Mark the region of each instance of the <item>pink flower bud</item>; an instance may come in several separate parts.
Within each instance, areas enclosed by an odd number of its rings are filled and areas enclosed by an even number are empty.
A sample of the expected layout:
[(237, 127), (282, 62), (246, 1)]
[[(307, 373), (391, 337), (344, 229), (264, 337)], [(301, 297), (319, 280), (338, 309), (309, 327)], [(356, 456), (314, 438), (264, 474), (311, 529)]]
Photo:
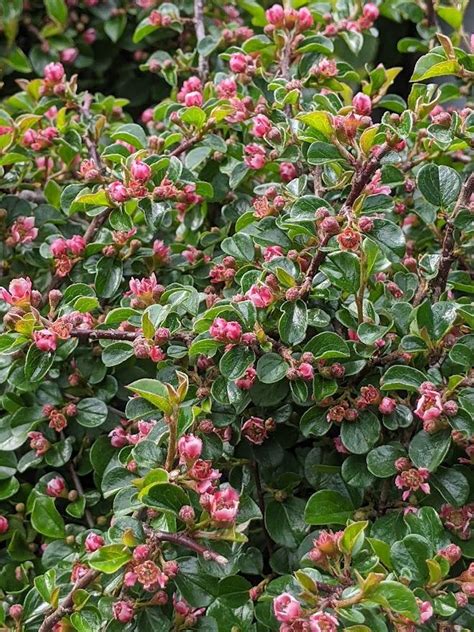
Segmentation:
[(46, 492), (48, 496), (54, 497), (58, 497), (62, 496), (66, 488), (66, 486), (63, 478), (59, 477), (55, 477), (48, 482), (46, 486)]
[(180, 462), (182, 463), (191, 464), (200, 457), (202, 450), (202, 441), (199, 437), (189, 434), (181, 437), (178, 442), (178, 450), (180, 457)]
[(108, 435), (111, 441), (111, 445), (116, 448), (121, 448), (128, 444), (128, 440), (126, 431), (122, 427), (118, 426), (111, 431)]
[(337, 235), (340, 231), (340, 227), (338, 222), (336, 218), (331, 216), (325, 218), (321, 221), (320, 226), (321, 230), (328, 235)]
[(126, 188), (120, 181), (116, 181), (111, 183), (108, 187), (108, 193), (113, 202), (122, 203), (128, 200), (130, 197)]
[(185, 505), (180, 509), (179, 514), (179, 519), (186, 523), (192, 523), (195, 519), (195, 512), (193, 508), (189, 505)]
[(363, 216), (359, 218), (359, 229), (363, 232), (367, 233), (372, 231), (374, 226), (374, 222), (372, 218), (365, 216)]
[(129, 601), (124, 600), (120, 600), (113, 603), (112, 610), (114, 619), (122, 623), (128, 623), (133, 620), (134, 614), (134, 609), (133, 604)]
[(84, 544), (85, 549), (89, 554), (99, 549), (104, 546), (105, 542), (104, 538), (100, 535), (94, 532), (90, 532), (85, 539)]
[(296, 178), (298, 174), (296, 166), (292, 163), (288, 162), (284, 162), (279, 165), (279, 171), (281, 179), (285, 182), (289, 182), (295, 178)]
[(251, 132), (253, 135), (259, 138), (263, 138), (269, 132), (272, 127), (271, 121), (263, 114), (258, 114), (252, 119), (253, 125)]
[(12, 604), (9, 608), (9, 616), (18, 622), (21, 618), (23, 613), (23, 606), (20, 604)]
[(184, 102), (187, 107), (189, 107), (193, 106), (202, 107), (201, 106), (203, 102), (203, 98), (201, 93), (197, 91), (193, 91), (188, 93), (187, 93), (184, 98)]
[(312, 380), (314, 376), (314, 370), (311, 364), (304, 362), (297, 367), (297, 375), (302, 379), (308, 381)]
[(273, 609), (276, 619), (281, 623), (291, 623), (300, 617), (303, 611), (301, 605), (293, 596), (288, 593), (284, 593), (273, 599)]
[(298, 10), (298, 26), (300, 31), (304, 31), (308, 29), (313, 25), (314, 21), (311, 13), (308, 8), (304, 7)]
[(38, 349), (44, 352), (52, 352), (56, 350), (57, 344), (57, 337), (55, 333), (47, 329), (42, 330), (33, 332), (33, 339), (35, 344)]
[(137, 546), (136, 546), (133, 552), (133, 559), (138, 562), (142, 562), (148, 559), (150, 555), (150, 548), (148, 545), (142, 544)]
[(354, 96), (352, 100), (352, 104), (356, 113), (357, 114), (363, 116), (370, 116), (372, 109), (372, 103), (371, 98), (367, 95), (363, 93), (359, 92)]
[(9, 524), (8, 519), (4, 516), (0, 516), (0, 534), (3, 534), (7, 532), (9, 528)]
[(134, 160), (131, 164), (130, 168), (130, 172), (133, 178), (141, 182), (145, 182), (149, 180), (151, 176), (152, 172), (151, 167), (146, 163), (140, 160)]
[(53, 84), (60, 83), (63, 79), (65, 75), (65, 71), (63, 65), (58, 62), (53, 62), (46, 65), (44, 69), (43, 73), (45, 80)]
[(388, 415), (392, 414), (395, 410), (396, 408), (396, 401), (393, 399), (389, 397), (384, 397), (380, 403), (378, 408), (380, 413), (384, 415)]
[(363, 16), (372, 21), (372, 22), (376, 20), (379, 16), (379, 10), (375, 4), (371, 3), (368, 3), (364, 5), (363, 10)]
[(229, 65), (230, 69), (235, 73), (246, 73), (248, 66), (248, 60), (246, 55), (242, 53), (238, 52), (239, 53), (233, 53), (230, 58)]
[(443, 405), (443, 410), (445, 414), (449, 416), (453, 416), (457, 414), (458, 410), (458, 404), (453, 400), (447, 400)]
[(282, 6), (275, 4), (266, 11), (265, 14), (267, 20), (269, 24), (271, 24), (276, 27), (282, 27), (284, 20), (284, 10)]

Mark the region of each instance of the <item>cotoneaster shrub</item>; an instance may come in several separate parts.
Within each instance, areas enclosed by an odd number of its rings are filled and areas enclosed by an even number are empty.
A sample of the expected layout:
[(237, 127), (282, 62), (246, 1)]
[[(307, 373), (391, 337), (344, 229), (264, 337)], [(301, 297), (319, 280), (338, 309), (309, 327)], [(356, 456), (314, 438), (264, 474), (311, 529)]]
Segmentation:
[[(103, 631), (308, 632), (467, 631), (474, 628), (473, 470), (474, 348), (472, 296), (474, 61), (462, 24), (465, 5), (456, 4), (294, 2), (280, 6), (246, 0), (224, 6), (218, 2), (24, 2), (2, 0), (2, 65), (9, 87), (16, 78), (17, 92), (6, 95), (0, 109), (1, 308), (4, 315), (0, 341), (1, 415), (0, 424), (0, 629), (30, 632)], [(389, 91), (400, 70), (376, 64), (377, 20), (381, 11), (387, 18), (416, 21), (420, 39), (403, 39), (398, 49), (419, 53), (407, 100)], [(96, 59), (123, 59), (133, 38), (143, 52), (123, 65), (138, 80), (137, 61), (163, 94), (134, 122), (124, 98), (115, 98), (107, 77), (118, 68), (94, 66)], [(91, 28), (110, 54), (101, 56), (85, 38)], [(98, 93), (80, 88), (96, 72)], [(24, 28), (40, 42), (24, 39)]]

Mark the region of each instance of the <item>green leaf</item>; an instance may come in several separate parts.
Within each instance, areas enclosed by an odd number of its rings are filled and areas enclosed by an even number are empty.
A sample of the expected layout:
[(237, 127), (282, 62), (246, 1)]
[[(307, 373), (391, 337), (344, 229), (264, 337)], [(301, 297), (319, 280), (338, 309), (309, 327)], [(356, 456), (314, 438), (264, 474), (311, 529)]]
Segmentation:
[(135, 381), (126, 387), (144, 399), (150, 402), (167, 415), (171, 414), (172, 410), (172, 406), (169, 400), (168, 391), (163, 383), (157, 380), (145, 378)]
[(252, 239), (244, 233), (239, 232), (232, 237), (225, 238), (221, 244), (221, 248), (226, 254), (231, 256), (238, 260), (253, 262), (255, 255), (255, 248)]
[(364, 532), (368, 525), (368, 521), (360, 521), (352, 523), (345, 528), (339, 546), (344, 553), (354, 555), (359, 551), (363, 544), (364, 540)]
[(106, 367), (111, 367), (116, 366), (124, 362), (135, 355), (134, 354), (133, 344), (126, 341), (116, 341), (104, 348), (102, 352), (102, 361)]
[(223, 355), (219, 363), (219, 368), (222, 375), (231, 380), (235, 380), (244, 375), (249, 366), (253, 365), (255, 358), (255, 354), (253, 350), (242, 345), (237, 345), (233, 347)]
[(128, 123), (120, 126), (111, 134), (111, 138), (115, 140), (122, 140), (132, 145), (138, 149), (143, 149), (147, 147), (147, 138), (143, 129), (140, 125)]
[(343, 444), (351, 453), (358, 454), (363, 454), (369, 451), (375, 444), (378, 440), (380, 433), (380, 423), (377, 417), (371, 411), (365, 410), (361, 410), (358, 417), (355, 421), (343, 421), (341, 425), (341, 439)]
[(402, 365), (396, 365), (389, 368), (383, 376), (382, 379), (381, 386), (382, 390), (405, 390), (411, 392), (418, 391), (420, 385), (427, 380), (426, 376), (420, 371), (414, 368)]
[(418, 59), (410, 81), (422, 81), (429, 78), (448, 75), (454, 75), (458, 73), (460, 69), (460, 66), (458, 61), (454, 59), (447, 60), (443, 55), (431, 52)]
[(421, 468), (425, 468), (432, 472), (435, 471), (445, 458), (451, 444), (451, 434), (449, 430), (443, 430), (434, 434), (430, 434), (421, 429), (412, 439), (409, 446), (409, 457), (416, 467)]
[(312, 165), (320, 165), (335, 161), (343, 161), (345, 160), (338, 151), (337, 147), (329, 143), (317, 141), (311, 144), (308, 150), (307, 157), (307, 162)]
[(401, 447), (390, 445), (383, 445), (375, 448), (367, 454), (367, 466), (369, 471), (375, 476), (379, 478), (387, 478), (396, 474), (397, 470), (394, 464), (398, 458), (405, 456), (405, 450)]
[(285, 344), (292, 345), (296, 344), (304, 340), (308, 323), (307, 308), (305, 303), (300, 300), (295, 301), (288, 301), (283, 304), (280, 309), (283, 314), (280, 316), (278, 327), (281, 339)]
[(115, 43), (119, 40), (125, 29), (127, 22), (127, 16), (124, 14), (120, 14), (111, 17), (106, 20), (104, 24), (104, 30), (108, 37)]
[(389, 260), (396, 261), (405, 254), (405, 239), (401, 228), (389, 220), (374, 218), (373, 221), (373, 228), (367, 235), (368, 238), (373, 240), (378, 245)]
[(31, 522), (32, 526), (36, 531), (49, 538), (56, 539), (65, 538), (65, 528), (63, 519), (58, 511), (52, 498), (44, 496), (41, 496), (35, 499), (31, 515)]
[(289, 366), (278, 353), (267, 353), (260, 357), (256, 366), (257, 376), (260, 381), (265, 384), (270, 384), (278, 382), (286, 376)]
[(394, 543), (391, 548), (391, 557), (395, 570), (402, 576), (417, 583), (424, 583), (428, 578), (428, 568), (425, 561), (433, 556), (433, 549), (429, 542), (422, 536), (415, 534), (409, 534), (402, 540)]
[(320, 490), (311, 496), (307, 503), (305, 510), (305, 519), (306, 523), (313, 525), (344, 524), (350, 519), (354, 510), (352, 503), (347, 497), (336, 491), (330, 490)]
[(320, 266), (320, 270), (326, 275), (333, 285), (342, 290), (351, 294), (355, 294), (359, 288), (360, 284), (360, 264), (359, 257), (353, 253), (345, 252), (336, 252), (330, 254), (326, 259), (323, 265)]
[(347, 344), (339, 335), (332, 332), (322, 332), (311, 339), (305, 347), (304, 351), (313, 353), (316, 359), (328, 359), (345, 358), (350, 356), (349, 348)]
[(310, 127), (320, 132), (325, 136), (329, 138), (333, 134), (334, 130), (331, 121), (330, 116), (327, 112), (321, 111), (316, 111), (312, 112), (309, 112), (297, 115), (297, 118)]
[(40, 381), (48, 372), (54, 361), (55, 354), (42, 351), (36, 347), (33, 343), (29, 348), (25, 362), (24, 371), (26, 379), (32, 382)]
[(107, 405), (103, 401), (96, 398), (86, 398), (81, 400), (77, 406), (77, 422), (83, 426), (91, 428), (100, 426), (106, 421), (108, 413)]
[(404, 616), (415, 622), (419, 620), (419, 610), (415, 596), (411, 590), (402, 584), (396, 581), (384, 580), (375, 586), (375, 588), (366, 595), (370, 600), (380, 604), (389, 609)]
[(188, 496), (182, 488), (177, 485), (169, 483), (157, 483), (146, 487), (140, 492), (139, 497), (141, 501), (147, 506), (152, 507), (161, 511), (171, 513), (178, 514), (182, 506), (190, 503)]
[(62, 25), (66, 24), (68, 17), (68, 9), (66, 4), (64, 0), (44, 0), (45, 7), (48, 14), (51, 19), (57, 23)]
[(441, 208), (445, 208), (454, 202), (458, 197), (461, 187), (461, 178), (455, 170), (448, 166), (432, 164), (427, 164), (422, 167), (418, 173), (417, 178), (417, 184), (422, 194), (427, 201), (437, 207)]
[(292, 549), (297, 547), (303, 539), (306, 533), (306, 526), (303, 519), (304, 503), (302, 499), (295, 497), (290, 497), (281, 503), (271, 499), (266, 505), (265, 512), (265, 524), (268, 532), (273, 540), (280, 545)]
[(90, 555), (88, 561), (89, 565), (96, 570), (109, 574), (115, 573), (118, 570), (132, 559), (132, 555), (129, 549), (125, 546), (121, 544), (110, 544), (102, 547)]
[(430, 483), (448, 503), (456, 507), (460, 507), (466, 503), (470, 492), (470, 486), (466, 477), (458, 470), (451, 468), (440, 468), (437, 472), (430, 477)]
[(189, 125), (193, 125), (199, 129), (203, 127), (207, 119), (206, 114), (202, 109), (196, 106), (186, 108), (181, 112), (180, 117), (183, 122)]
[(113, 257), (102, 257), (97, 264), (97, 269), (95, 279), (95, 288), (99, 296), (103, 298), (110, 298), (117, 292), (122, 280), (122, 263)]

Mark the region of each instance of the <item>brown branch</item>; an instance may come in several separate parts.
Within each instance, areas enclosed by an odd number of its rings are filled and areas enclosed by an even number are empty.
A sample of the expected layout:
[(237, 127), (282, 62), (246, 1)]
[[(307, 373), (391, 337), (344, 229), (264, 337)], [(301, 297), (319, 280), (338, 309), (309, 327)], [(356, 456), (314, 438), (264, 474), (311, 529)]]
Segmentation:
[(307, 270), (305, 278), (300, 288), (299, 293), (300, 297), (302, 297), (310, 291), (312, 286), (313, 279), (318, 271), (320, 266), (323, 262), (326, 256), (326, 252), (323, 249), (327, 244), (329, 240), (329, 235), (325, 235), (321, 241), (319, 245), (318, 250), (311, 262)]
[(38, 631), (39, 632), (51, 632), (56, 624), (65, 616), (72, 612), (74, 608), (74, 596), (77, 591), (85, 588), (95, 580), (100, 574), (98, 571), (91, 569), (82, 577), (76, 582), (71, 590), (58, 607), (48, 616), (44, 619)]
[[(74, 483), (74, 485), (79, 495), (84, 497), (84, 490), (80, 479), (71, 461), (69, 464), (69, 470)], [(95, 524), (94, 518), (89, 510), (85, 508), (85, 516), (87, 524), (88, 524), (89, 528), (94, 528)]]
[(289, 33), (285, 37), (285, 42), (281, 54), (280, 60), (279, 73), (281, 77), (287, 80), (290, 78), (290, 74), (291, 56), (293, 44), (293, 40)]
[(469, 207), (471, 197), (474, 193), (474, 173), (472, 173), (464, 184), (452, 214), (448, 219), (445, 225), (441, 256), (437, 275), (429, 282), (428, 289), (428, 293), (431, 293), (435, 299), (439, 299), (440, 295), (445, 291), (450, 270), (455, 258), (454, 252), (455, 246), (454, 229), (455, 231), (455, 221), (461, 209)]
[[(194, 0), (194, 19), (195, 31), (197, 42), (198, 48), (200, 43), (205, 37), (204, 14), (204, 0)], [(199, 57), (198, 60), (198, 71), (200, 79), (204, 82), (207, 78), (209, 69), (208, 61), (205, 55), (198, 52)]]
[(367, 161), (359, 172), (355, 174), (351, 189), (346, 200), (341, 209), (341, 213), (345, 214), (350, 222), (353, 218), (353, 206), (358, 197), (359, 197), (376, 172), (380, 164), (381, 160), (388, 152), (390, 148), (385, 142), (380, 148), (376, 156), (373, 156)]
[(169, 542), (179, 546), (181, 546), (197, 553), (207, 560), (214, 561), (221, 565), (225, 565), (229, 562), (225, 557), (202, 545), (189, 536), (179, 533), (172, 533), (161, 531), (153, 531), (152, 536), (159, 542)]
[(436, 14), (434, 7), (434, 3), (433, 0), (426, 0), (425, 5), (426, 5), (427, 23), (429, 27), (433, 27), (437, 25)]

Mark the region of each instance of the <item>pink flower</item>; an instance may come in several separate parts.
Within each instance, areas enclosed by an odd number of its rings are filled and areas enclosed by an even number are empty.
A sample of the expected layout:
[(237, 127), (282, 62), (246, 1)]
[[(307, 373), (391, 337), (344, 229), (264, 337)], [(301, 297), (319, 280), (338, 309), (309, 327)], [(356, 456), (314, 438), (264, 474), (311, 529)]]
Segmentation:
[(364, 116), (370, 116), (372, 109), (372, 103), (371, 98), (367, 95), (361, 92), (359, 92), (354, 96), (352, 100), (352, 104), (356, 113), (356, 114)]
[(0, 534), (4, 534), (8, 531), (9, 527), (9, 523), (8, 520), (5, 516), (1, 516), (0, 514)]
[(405, 489), (402, 495), (403, 500), (407, 500), (412, 492), (419, 490), (423, 491), (426, 495), (430, 493), (430, 485), (426, 482), (429, 478), (429, 471), (425, 468), (411, 468), (402, 472), (395, 478), (395, 484), (398, 489)]
[(128, 192), (125, 186), (122, 182), (118, 181), (113, 181), (108, 187), (108, 193), (113, 202), (122, 203), (127, 201), (130, 197)]
[(289, 182), (295, 178), (296, 178), (298, 174), (296, 166), (293, 164), (288, 162), (284, 162), (279, 165), (279, 170), (280, 176), (284, 182)]
[(198, 76), (192, 76), (184, 81), (182, 87), (178, 93), (177, 98), (179, 102), (183, 103), (185, 102), (185, 98), (188, 93), (195, 92), (201, 92), (202, 88), (202, 83)]
[(210, 491), (213, 487), (214, 481), (220, 478), (221, 474), (218, 470), (212, 468), (212, 462), (198, 459), (188, 471), (188, 474), (194, 481), (193, 489), (194, 487), (198, 493), (202, 494)]
[(59, 477), (55, 477), (48, 482), (46, 486), (46, 492), (48, 496), (54, 497), (58, 497), (62, 496), (66, 488), (66, 486), (63, 478)]
[(420, 617), (421, 623), (425, 623), (432, 617), (434, 612), (433, 609), (432, 604), (428, 601), (423, 601), (420, 606)]
[(87, 245), (85, 239), (80, 235), (75, 235), (71, 238), (66, 240), (66, 246), (70, 253), (76, 256), (82, 255)]
[(301, 616), (303, 611), (300, 603), (289, 593), (284, 593), (273, 599), (273, 608), (274, 614), (277, 620), (282, 623), (291, 623)]
[(134, 614), (134, 608), (132, 603), (128, 601), (124, 600), (120, 600), (113, 603), (112, 609), (113, 613), (113, 618), (121, 623), (128, 623), (133, 620)]
[(229, 66), (232, 72), (239, 73), (243, 73), (247, 71), (249, 60), (248, 56), (242, 53), (238, 52), (232, 54), (229, 62)]
[(149, 558), (151, 553), (150, 547), (147, 545), (144, 544), (136, 546), (133, 552), (133, 559), (138, 562), (143, 562)]
[(12, 604), (9, 608), (8, 613), (10, 617), (17, 621), (21, 619), (23, 612), (23, 606), (20, 604)]
[(462, 554), (462, 550), (458, 545), (454, 544), (449, 544), (449, 545), (439, 550), (436, 554), (442, 557), (448, 561), (450, 565), (454, 564), (461, 558)]
[(264, 148), (257, 144), (253, 143), (245, 146), (244, 151), (246, 155), (244, 159), (245, 164), (251, 169), (258, 170), (264, 167), (266, 163), (266, 153)]
[(443, 406), (440, 394), (432, 384), (425, 382), (420, 387), (420, 392), (422, 394), (417, 403), (415, 414), (424, 421), (426, 422), (435, 420), (440, 417), (443, 412)]
[(46, 439), (42, 433), (37, 431), (32, 431), (28, 433), (28, 437), (30, 440), (30, 448), (35, 450), (36, 456), (41, 456), (45, 454), (49, 450), (50, 446), (50, 442)]
[(178, 450), (180, 457), (180, 462), (182, 463), (191, 464), (199, 458), (201, 454), (203, 445), (201, 439), (191, 434), (189, 434), (181, 437), (178, 442)]
[(245, 296), (258, 308), (266, 308), (274, 301), (274, 297), (270, 289), (265, 285), (258, 286), (253, 284), (246, 293)]
[(76, 59), (78, 57), (79, 53), (78, 49), (73, 47), (69, 47), (61, 51), (60, 54), (61, 61), (65, 63), (73, 63)]
[(253, 135), (259, 138), (263, 138), (270, 130), (272, 128), (272, 124), (268, 117), (263, 114), (258, 114), (252, 119), (253, 125), (251, 132)]
[(393, 413), (395, 411), (396, 407), (396, 401), (393, 399), (389, 397), (384, 397), (380, 403), (378, 408), (380, 413), (384, 415), (388, 415)]
[(105, 542), (104, 538), (100, 535), (91, 531), (87, 536), (84, 542), (84, 545), (86, 552), (91, 553), (99, 549), (104, 546)]
[(385, 195), (390, 195), (392, 189), (387, 185), (381, 184), (382, 175), (380, 170), (377, 170), (375, 174), (370, 182), (366, 188), (366, 192), (370, 195), (378, 195), (376, 194)]
[(376, 20), (379, 16), (379, 10), (375, 4), (371, 3), (366, 3), (363, 8), (363, 16), (372, 21), (372, 22)]
[(245, 438), (252, 443), (256, 445), (261, 445), (268, 436), (268, 432), (265, 424), (265, 420), (258, 417), (252, 416), (243, 424), (242, 429), (242, 433)]
[(263, 249), (263, 256), (265, 261), (268, 262), (276, 258), (284, 255), (283, 247), (279, 246), (269, 246)]
[(311, 12), (305, 7), (298, 10), (298, 25), (300, 31), (304, 31), (308, 29), (313, 25), (314, 21)]
[(63, 65), (58, 62), (51, 62), (45, 66), (43, 73), (45, 80), (52, 84), (60, 83), (63, 79), (65, 75), (65, 71)]
[(266, 11), (265, 14), (267, 21), (274, 26), (279, 27), (283, 25), (285, 15), (283, 7), (280, 5), (275, 4)]
[(337, 75), (338, 71), (337, 66), (335, 61), (331, 59), (325, 58), (319, 62), (317, 67), (317, 71), (321, 74), (326, 77), (332, 77)]
[(149, 180), (152, 174), (151, 167), (146, 163), (140, 160), (133, 160), (130, 167), (130, 172), (133, 178), (141, 182), (145, 182)]
[(221, 342), (236, 343), (240, 341), (242, 334), (242, 326), (236, 321), (226, 321), (225, 319), (217, 317), (213, 322), (209, 330), (211, 337)]
[(243, 377), (237, 379), (235, 383), (238, 388), (242, 390), (249, 390), (253, 385), (256, 379), (257, 375), (256, 371), (253, 367), (249, 367), (246, 371)]
[(224, 490), (215, 492), (212, 496), (210, 503), (209, 512), (212, 520), (221, 525), (231, 525), (235, 520), (238, 512), (239, 502), (239, 495), (237, 491), (231, 487), (226, 487)]
[(38, 236), (38, 230), (35, 226), (35, 217), (26, 217), (20, 216), (12, 225), (10, 229), (10, 234), (6, 241), (7, 245), (12, 246), (20, 244), (26, 244), (31, 242)]
[(235, 79), (232, 77), (223, 79), (217, 86), (216, 89), (218, 97), (222, 99), (228, 99), (236, 96), (237, 90), (237, 85)]
[(129, 282), (130, 292), (136, 297), (142, 299), (152, 299), (154, 294), (159, 288), (155, 273), (151, 273), (150, 277), (141, 279), (136, 279), (132, 277)]
[(96, 41), (97, 37), (97, 33), (95, 29), (94, 28), (90, 28), (85, 30), (82, 36), (83, 40), (87, 45), (91, 45)]
[(4, 288), (0, 288), (0, 297), (9, 304), (18, 307), (25, 307), (29, 305), (31, 300), (32, 283), (29, 277), (20, 277), (22, 278), (13, 279), (9, 285), (8, 291)]
[(111, 445), (116, 448), (121, 448), (128, 444), (128, 439), (126, 431), (122, 427), (118, 426), (112, 430), (108, 435), (111, 441)]
[(152, 247), (154, 256), (162, 262), (166, 262), (170, 257), (171, 251), (170, 247), (165, 244), (162, 240), (154, 240)]
[(326, 612), (320, 611), (311, 615), (309, 619), (310, 631), (313, 632), (336, 632), (338, 627), (338, 621), (336, 617)]
[(184, 98), (184, 102), (187, 107), (189, 107), (193, 106), (202, 107), (201, 106), (203, 102), (203, 97), (201, 93), (197, 91), (193, 91), (186, 94)]
[(42, 330), (33, 332), (33, 339), (35, 344), (38, 349), (44, 352), (54, 352), (57, 347), (57, 337), (55, 333), (47, 329)]
[(302, 362), (296, 370), (296, 372), (297, 376), (306, 381), (309, 381), (313, 379), (314, 375), (314, 370), (311, 364), (307, 363), (308, 362)]

